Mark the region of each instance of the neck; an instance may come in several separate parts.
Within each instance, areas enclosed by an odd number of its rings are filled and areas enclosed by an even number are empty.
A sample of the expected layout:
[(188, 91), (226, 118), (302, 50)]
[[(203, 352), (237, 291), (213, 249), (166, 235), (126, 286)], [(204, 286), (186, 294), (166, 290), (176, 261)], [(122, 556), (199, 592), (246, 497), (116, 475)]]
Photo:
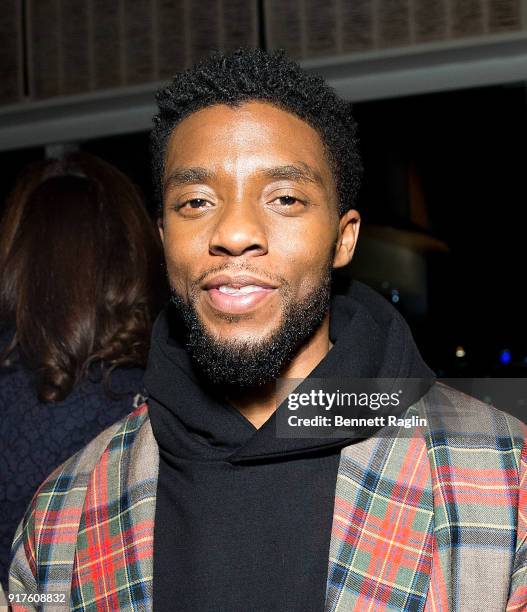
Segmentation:
[[(257, 389), (244, 391), (234, 395), (229, 395), (227, 399), (235, 408), (258, 429), (268, 420), (284, 398), (278, 397), (276, 391), (276, 383), (272, 382), (267, 385)], [(315, 333), (301, 348), (282, 373), (281, 378), (286, 379), (298, 379), (303, 380), (318, 365), (333, 346), (329, 338), (329, 311), (320, 327)]]

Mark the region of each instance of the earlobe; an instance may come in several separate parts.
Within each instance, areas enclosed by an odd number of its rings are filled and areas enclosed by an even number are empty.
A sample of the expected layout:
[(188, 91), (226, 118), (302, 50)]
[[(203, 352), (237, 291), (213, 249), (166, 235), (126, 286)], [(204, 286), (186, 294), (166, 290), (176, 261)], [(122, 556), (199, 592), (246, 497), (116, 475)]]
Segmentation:
[(163, 222), (161, 217), (159, 217), (157, 222), (158, 230), (160, 237), (162, 243), (164, 244), (164, 235)]
[(333, 268), (345, 267), (351, 260), (357, 243), (361, 220), (359, 212), (355, 209), (351, 209), (344, 214), (340, 220), (339, 225), (339, 236), (336, 247)]

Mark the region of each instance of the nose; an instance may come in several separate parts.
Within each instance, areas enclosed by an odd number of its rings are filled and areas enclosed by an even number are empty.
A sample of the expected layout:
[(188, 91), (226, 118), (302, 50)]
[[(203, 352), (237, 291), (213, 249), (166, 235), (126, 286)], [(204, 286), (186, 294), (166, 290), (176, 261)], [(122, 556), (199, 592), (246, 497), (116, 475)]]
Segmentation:
[(246, 201), (225, 205), (212, 234), (209, 244), (209, 250), (212, 255), (231, 256), (238, 256), (246, 254), (257, 256), (266, 254), (268, 250), (267, 237), (263, 221), (255, 203)]

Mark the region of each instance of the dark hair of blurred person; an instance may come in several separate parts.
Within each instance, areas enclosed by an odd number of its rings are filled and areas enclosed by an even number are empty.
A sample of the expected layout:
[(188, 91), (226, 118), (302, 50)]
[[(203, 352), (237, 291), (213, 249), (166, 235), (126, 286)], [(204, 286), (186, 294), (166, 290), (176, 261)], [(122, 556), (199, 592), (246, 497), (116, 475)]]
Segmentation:
[(137, 190), (124, 174), (98, 158), (85, 153), (73, 153), (60, 160), (45, 160), (32, 165), (21, 175), (9, 199), (0, 230), (0, 406), (1, 413), (0, 440), (2, 447), (0, 465), (0, 579), (6, 580), (9, 548), (17, 525), (37, 486), (51, 471), (105, 428), (132, 410), (134, 396), (143, 391), (142, 378), (149, 347), (151, 326), (164, 296), (164, 277), (160, 241)]
[(18, 359), (35, 373), (38, 396), (41, 401), (59, 401), (67, 397), (74, 385), (84, 378), (91, 364), (101, 363), (107, 372), (120, 365), (143, 366), (146, 360), (153, 314), (156, 309), (154, 283), (159, 279), (160, 253), (158, 239), (137, 191), (124, 175), (104, 162), (80, 152), (62, 160), (47, 161), (33, 168), (15, 189), (0, 232), (0, 314), (2, 321), (12, 324), (16, 332), (0, 361), (0, 366), (7, 366)]

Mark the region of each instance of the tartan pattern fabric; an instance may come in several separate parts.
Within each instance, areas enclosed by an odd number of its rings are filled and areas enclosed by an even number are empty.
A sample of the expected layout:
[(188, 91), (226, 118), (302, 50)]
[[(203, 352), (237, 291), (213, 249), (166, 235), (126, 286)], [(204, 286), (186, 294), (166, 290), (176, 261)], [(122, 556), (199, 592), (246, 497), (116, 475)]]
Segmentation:
[[(158, 464), (151, 459), (157, 457), (157, 448), (154, 444), (149, 422), (145, 420), (147, 409), (145, 404), (125, 422), (125, 426), (115, 434), (93, 471), (87, 490), (85, 503), (78, 531), (73, 571), (71, 602), (71, 610), (146, 610), (151, 609), (153, 576), (153, 538)], [(128, 452), (133, 442), (135, 453)], [(143, 473), (136, 473), (144, 468)]]
[(426, 446), (422, 437), (385, 437), (377, 436), (346, 448), (342, 451), (337, 483), (329, 564), (326, 604), (326, 612), (350, 610), (386, 610), (423, 611), (426, 600), (432, 563), (433, 543), (433, 511), (432, 488)]
[[(72, 561), (77, 541), (77, 528), (84, 504), (86, 490), (90, 473), (107, 445), (120, 425), (118, 422), (101, 433), (85, 448), (56, 469), (40, 486), (16, 532), (12, 548), (12, 560), (9, 577), (9, 589), (11, 593), (48, 593), (61, 595), (70, 591), (72, 569)], [(46, 609), (69, 609), (68, 601), (65, 606), (46, 607)], [(28, 607), (20, 606), (20, 610)]]
[(516, 548), (515, 562), (512, 569), (511, 592), (508, 603), (507, 612), (527, 610), (527, 445), (524, 445), (521, 457), (520, 478), (518, 509), (518, 522)]
[[(343, 448), (337, 477), (325, 612), (400, 610), (434, 612), (487, 612), (527, 610), (527, 458), (525, 448), (526, 428), (513, 418), (439, 383), (404, 416), (418, 415), (429, 419), (420, 436), (372, 437)], [(10, 578), (10, 592), (68, 593), (67, 609), (86, 610), (152, 610), (153, 539), (158, 462), (158, 449), (148, 419), (146, 404), (106, 431), (52, 474), (37, 492), (15, 537)]]
[(422, 438), (401, 436), (389, 438), (379, 435), (343, 449), (337, 483), (328, 576), (326, 612), (342, 612), (352, 610), (373, 610), (489, 612), (527, 610), (527, 557), (525, 447), (527, 428), (517, 420), (445, 385), (437, 384), (405, 416), (417, 415), (428, 420)]
[(435, 550), (434, 568), (428, 610), (479, 610), (487, 612), (507, 610), (527, 610), (527, 570), (525, 510), (526, 491), (525, 460), (527, 428), (517, 420), (445, 385), (436, 385), (435, 389), (426, 396), (425, 407), (429, 425), (426, 432), (426, 441), (429, 451), (434, 496)]
[[(10, 593), (67, 593), (72, 598), (64, 604), (46, 605), (45, 610), (81, 609), (86, 610), (151, 610), (154, 507), (157, 478), (157, 449), (148, 418), (147, 405), (143, 404), (128, 416), (103, 432), (85, 448), (52, 473), (37, 492), (15, 536), (13, 544), (13, 559), (10, 570)], [(13, 608), (28, 609), (27, 605)], [(121, 544), (116, 544), (115, 535)]]

